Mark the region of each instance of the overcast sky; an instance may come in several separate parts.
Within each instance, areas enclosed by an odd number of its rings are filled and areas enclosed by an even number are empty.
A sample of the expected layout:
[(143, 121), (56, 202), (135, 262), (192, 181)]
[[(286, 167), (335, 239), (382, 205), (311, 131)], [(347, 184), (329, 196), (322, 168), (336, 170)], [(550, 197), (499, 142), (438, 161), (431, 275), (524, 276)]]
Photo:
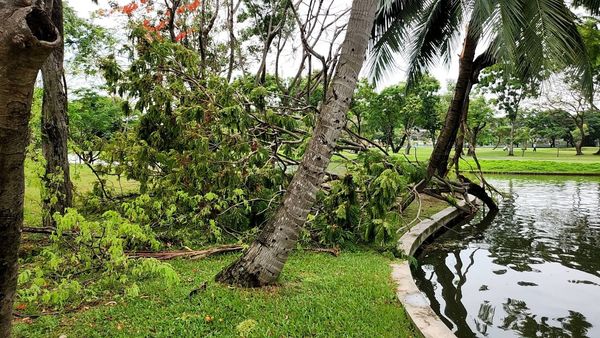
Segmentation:
[[(437, 78), (441, 82), (442, 88), (445, 88), (447, 81), (455, 81), (458, 73), (458, 55), (453, 56), (450, 66), (441, 64), (436, 66), (430, 70), (431, 74)], [(93, 4), (91, 0), (69, 0), (68, 3), (72, 7), (78, 12), (81, 17), (89, 18), (93, 12), (101, 8), (109, 8), (107, 0), (99, 0), (99, 5)], [(405, 80), (406, 74), (406, 62), (398, 55), (397, 69), (390, 71), (386, 77), (378, 84), (378, 88), (382, 88)], [(95, 23), (99, 24), (108, 28), (115, 29), (122, 26), (117, 22), (120, 19), (113, 17), (109, 17), (107, 18), (95, 19)], [(336, 1), (345, 2), (349, 4), (350, 0), (333, 0)], [(120, 0), (119, 2), (123, 4), (127, 4), (127, 1)]]

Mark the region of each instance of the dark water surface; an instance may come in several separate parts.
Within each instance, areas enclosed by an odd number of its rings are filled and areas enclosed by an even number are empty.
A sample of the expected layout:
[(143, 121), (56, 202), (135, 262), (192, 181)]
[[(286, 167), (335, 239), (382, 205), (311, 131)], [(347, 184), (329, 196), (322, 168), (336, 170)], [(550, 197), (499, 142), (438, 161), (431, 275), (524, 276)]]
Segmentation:
[(418, 258), (420, 266), (413, 273), (419, 287), (428, 297), (432, 307), (449, 327), (460, 337), (600, 337), (600, 180), (592, 178), (542, 178), (497, 176), (488, 180), (509, 196), (500, 202), (500, 212), (492, 219), (479, 215), (467, 224), (448, 231), (424, 249)]

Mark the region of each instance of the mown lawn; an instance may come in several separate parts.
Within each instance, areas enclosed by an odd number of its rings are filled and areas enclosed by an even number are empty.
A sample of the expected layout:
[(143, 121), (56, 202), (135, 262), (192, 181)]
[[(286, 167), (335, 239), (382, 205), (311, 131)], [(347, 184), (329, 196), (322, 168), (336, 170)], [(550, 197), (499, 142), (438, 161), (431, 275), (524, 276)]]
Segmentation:
[[(555, 174), (589, 174), (600, 175), (600, 155), (593, 155), (599, 148), (589, 147), (583, 149), (584, 155), (577, 156), (574, 148), (562, 148), (558, 150), (550, 148), (540, 148), (535, 152), (530, 148), (523, 153), (520, 148), (515, 148), (515, 156), (507, 156), (507, 152), (499, 148), (495, 150), (491, 148), (477, 148), (477, 156), (484, 172), (505, 173)], [(412, 150), (410, 155), (405, 156), (412, 161), (426, 162), (431, 154), (433, 148), (429, 147), (419, 146), (416, 150)], [(331, 173), (340, 174), (345, 174), (344, 162), (338, 157), (334, 157), (328, 169)], [(475, 163), (471, 157), (464, 155), (464, 159), (461, 163), (461, 171), (477, 170)], [(352, 153), (344, 153), (344, 157), (353, 159), (357, 156)], [(404, 158), (402, 153), (391, 155)]]
[[(37, 226), (41, 225), (42, 211), (41, 197), (40, 193), (41, 181), (38, 172), (39, 171), (38, 165), (27, 159), (25, 166), (25, 180), (24, 213), (24, 223), (28, 226)], [(75, 194), (84, 194), (90, 192), (93, 188), (96, 181), (96, 178), (90, 169), (84, 165), (76, 164), (71, 164), (71, 178), (73, 182)], [(128, 192), (133, 191), (138, 188), (139, 184), (134, 181), (130, 181), (124, 178), (119, 183), (116, 177), (110, 177), (107, 181), (107, 188), (120, 192), (122, 187), (124, 192)]]
[[(477, 153), (483, 172), (512, 173), (553, 174), (591, 174), (600, 175), (600, 155), (594, 155), (598, 148), (584, 148), (584, 155), (577, 156), (574, 149), (570, 148), (557, 150), (547, 148), (539, 149), (534, 153), (530, 148), (523, 153), (521, 149), (515, 149), (515, 156), (509, 157), (503, 149), (480, 148)], [(469, 157), (465, 157), (466, 161), (462, 165), (462, 170), (476, 170), (474, 161)]]
[[(292, 255), (282, 274), (279, 286), (256, 290), (248, 290), (227, 287), (213, 282), (213, 276), (223, 267), (236, 258), (235, 254), (195, 261), (174, 261), (173, 265), (180, 274), (182, 282), (177, 288), (167, 289), (156, 283), (149, 282), (142, 285), (142, 297), (133, 299), (115, 298), (106, 300), (99, 305), (73, 313), (46, 316), (30, 321), (17, 320), (15, 327), (15, 337), (58, 337), (64, 334), (68, 337), (310, 337), (411, 337), (415, 335), (410, 323), (395, 296), (393, 283), (390, 278), (390, 259), (372, 251), (343, 252), (338, 258), (320, 253), (298, 252)], [(207, 289), (190, 298), (188, 293), (206, 281)]]

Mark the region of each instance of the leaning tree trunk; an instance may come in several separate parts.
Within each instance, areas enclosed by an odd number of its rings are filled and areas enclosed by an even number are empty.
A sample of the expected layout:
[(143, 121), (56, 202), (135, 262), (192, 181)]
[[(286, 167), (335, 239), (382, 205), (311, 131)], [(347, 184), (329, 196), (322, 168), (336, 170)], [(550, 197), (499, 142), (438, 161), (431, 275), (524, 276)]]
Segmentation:
[(459, 70), (459, 75), (457, 81), (453, 98), (446, 116), (444, 125), (441, 131), (429, 161), (427, 173), (429, 178), (435, 175), (446, 176), (448, 169), (448, 162), (450, 153), (455, 142), (460, 125), (464, 107), (466, 101), (465, 98), (468, 97), (475, 71), (474, 62), (476, 49), (479, 39), (478, 35), (467, 29), (467, 33), (463, 45), (463, 49), (460, 57)]
[(470, 102), (469, 96), (474, 82), (470, 80), (467, 86), (467, 90), (464, 99), (460, 124), (455, 143), (454, 152), (455, 150), (453, 161), (455, 168), (457, 177), (460, 173), (459, 164), (463, 154), (464, 140), (465, 140), (467, 125), (467, 120)]
[[(46, 161), (45, 173), (43, 179), (45, 191), (43, 193), (43, 204), (44, 208), (43, 223), (44, 227), (54, 227), (55, 223), (52, 217), (56, 212), (64, 214), (66, 208), (70, 207), (72, 203), (72, 184), (70, 178), (67, 143), (68, 133), (67, 102), (66, 84), (64, 80), (64, 47), (62, 43), (59, 48), (55, 49), (42, 67), (42, 73), (44, 88), (42, 111), (42, 138), (42, 151)], [(50, 0), (46, 5), (46, 12), (50, 14), (53, 23), (61, 35), (63, 34), (63, 11), (62, 0)]]
[(246, 287), (257, 287), (273, 283), (280, 274), (291, 250), (295, 247), (300, 229), (304, 224), (321, 185), (325, 170), (329, 163), (338, 138), (346, 123), (346, 116), (356, 85), (358, 76), (363, 64), (378, 1), (374, 0), (354, 0), (352, 6), (346, 34), (341, 50), (339, 62), (327, 94), (327, 99), (321, 109), (311, 140), (300, 164), (288, 188), (281, 205), (258, 237), (241, 258), (215, 276), (217, 281)]
[(29, 139), (28, 125), (34, 86), (38, 71), (48, 56), (60, 43), (59, 34), (44, 11), (36, 7), (26, 5), (28, 1), (14, 0), (0, 0), (0, 337), (10, 337), (13, 303), (17, 279), (17, 262), (23, 216), (24, 180), (24, 166), (25, 152)]

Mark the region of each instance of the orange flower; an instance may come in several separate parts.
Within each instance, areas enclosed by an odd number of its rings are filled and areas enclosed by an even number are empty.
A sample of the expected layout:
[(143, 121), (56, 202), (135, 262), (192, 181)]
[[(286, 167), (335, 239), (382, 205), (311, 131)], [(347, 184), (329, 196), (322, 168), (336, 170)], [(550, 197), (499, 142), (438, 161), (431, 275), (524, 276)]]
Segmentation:
[(200, 0), (194, 0), (194, 1), (186, 6), (186, 7), (189, 11), (193, 11), (197, 9), (198, 8), (200, 4)]
[(126, 5), (122, 8), (122, 12), (127, 15), (130, 16), (131, 16), (134, 11), (139, 7), (137, 3), (133, 2), (127, 5)]
[(187, 32), (181, 32), (175, 37), (175, 41), (179, 42), (180, 41), (184, 39), (187, 36)]

